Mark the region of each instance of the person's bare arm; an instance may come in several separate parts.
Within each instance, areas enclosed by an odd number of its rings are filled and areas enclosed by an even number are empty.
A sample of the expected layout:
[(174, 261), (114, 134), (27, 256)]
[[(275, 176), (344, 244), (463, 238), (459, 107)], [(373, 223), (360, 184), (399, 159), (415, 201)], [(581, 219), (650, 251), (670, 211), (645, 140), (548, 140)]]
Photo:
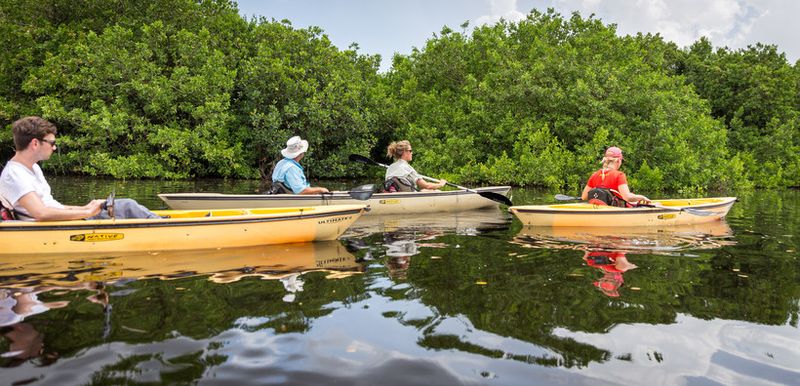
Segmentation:
[(439, 180), (439, 182), (435, 183), (426, 181), (425, 179), (419, 178), (416, 182), (418, 187), (422, 189), (428, 189), (433, 190), (438, 189), (446, 185), (447, 181), (445, 180)]
[(589, 192), (592, 188), (587, 185), (586, 185), (583, 190), (581, 195), (581, 199), (585, 201), (586, 200), (588, 200), (588, 194)]
[(618, 187), (618, 190), (624, 200), (630, 203), (636, 203), (640, 202), (645, 203), (650, 203), (650, 200), (646, 197), (642, 195), (635, 194), (631, 192), (627, 184), (623, 184)]
[(103, 200), (94, 200), (82, 207), (70, 206), (63, 209), (57, 208), (53, 208), (45, 206), (35, 192), (29, 192), (21, 197), (18, 202), (25, 210), (29, 215), (37, 221), (48, 221), (71, 220), (82, 219), (96, 215), (101, 211), (101, 207)]
[(329, 193), (329, 189), (322, 187), (310, 187), (306, 188), (298, 194), (305, 195), (312, 194), (316, 194)]
[(94, 201), (96, 201), (100, 202), (102, 209), (102, 203), (103, 203), (107, 200), (99, 199), (97, 200), (90, 201), (90, 202), (83, 206), (78, 206), (64, 205), (65, 210), (66, 209), (73, 210), (83, 210), (88, 209), (92, 206)]

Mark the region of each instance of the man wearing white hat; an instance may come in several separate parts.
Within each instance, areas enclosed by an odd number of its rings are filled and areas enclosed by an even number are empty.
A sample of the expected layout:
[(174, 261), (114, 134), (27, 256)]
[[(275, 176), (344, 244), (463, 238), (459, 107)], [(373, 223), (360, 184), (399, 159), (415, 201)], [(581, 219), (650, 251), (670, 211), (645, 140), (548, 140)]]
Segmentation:
[(299, 162), (304, 157), (305, 153), (308, 149), (308, 141), (302, 139), (298, 136), (293, 136), (286, 142), (286, 148), (282, 149), (281, 153), (284, 158), (277, 163), (272, 174), (272, 179), (273, 183), (278, 182), (282, 183), (295, 194), (314, 194), (327, 193), (330, 191), (323, 187), (311, 187), (307, 181), (302, 167)]

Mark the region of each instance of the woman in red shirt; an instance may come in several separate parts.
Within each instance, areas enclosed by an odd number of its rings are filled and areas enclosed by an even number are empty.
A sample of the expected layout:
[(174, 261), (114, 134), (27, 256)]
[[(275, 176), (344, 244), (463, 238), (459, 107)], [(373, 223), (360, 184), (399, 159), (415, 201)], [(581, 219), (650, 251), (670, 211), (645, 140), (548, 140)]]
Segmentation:
[[(617, 147), (611, 147), (606, 150), (602, 163), (604, 165), (590, 177), (582, 193), (581, 198), (595, 204), (626, 206), (625, 203), (650, 203), (650, 200), (645, 196), (632, 193), (628, 187), (626, 175), (622, 172), (619, 169), (623, 160), (623, 155), (621, 149)], [(614, 202), (613, 197), (624, 200), (618, 203)]]

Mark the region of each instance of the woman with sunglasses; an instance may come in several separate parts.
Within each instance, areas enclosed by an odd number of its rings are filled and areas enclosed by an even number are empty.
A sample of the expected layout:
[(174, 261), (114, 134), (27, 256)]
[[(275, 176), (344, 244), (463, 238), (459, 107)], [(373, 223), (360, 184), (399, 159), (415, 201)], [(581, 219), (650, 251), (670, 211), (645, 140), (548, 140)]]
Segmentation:
[(387, 147), (387, 156), (393, 158), (395, 162), (388, 167), (385, 177), (385, 185), (388, 191), (416, 191), (422, 189), (426, 189), (431, 190), (438, 189), (446, 185), (447, 181), (443, 180), (434, 183), (426, 181), (409, 163), (413, 158), (413, 151), (409, 141), (404, 140), (393, 142)]

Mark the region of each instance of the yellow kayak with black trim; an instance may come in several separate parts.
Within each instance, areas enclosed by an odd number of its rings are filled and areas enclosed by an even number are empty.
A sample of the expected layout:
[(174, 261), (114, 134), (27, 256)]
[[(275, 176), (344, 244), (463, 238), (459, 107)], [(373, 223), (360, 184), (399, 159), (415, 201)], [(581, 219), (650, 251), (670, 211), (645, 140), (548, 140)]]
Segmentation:
[(626, 227), (688, 225), (716, 221), (726, 216), (737, 197), (715, 197), (713, 198), (678, 199), (653, 200), (654, 207), (642, 207), (624, 208), (608, 206), (602, 206), (586, 203), (579, 203), (544, 205), (527, 205), (510, 207), (509, 211), (519, 218), (524, 225), (533, 226), (572, 227)]
[(166, 210), (153, 212), (167, 218), (155, 219), (121, 219), (58, 221), (48, 222), (0, 221), (0, 239), (4, 240), (0, 256), (52, 253), (97, 253), (131, 251), (161, 251), (254, 246), (329, 240), (336, 239), (365, 212), (365, 205), (332, 205), (314, 207), (236, 209), (208, 210)]

